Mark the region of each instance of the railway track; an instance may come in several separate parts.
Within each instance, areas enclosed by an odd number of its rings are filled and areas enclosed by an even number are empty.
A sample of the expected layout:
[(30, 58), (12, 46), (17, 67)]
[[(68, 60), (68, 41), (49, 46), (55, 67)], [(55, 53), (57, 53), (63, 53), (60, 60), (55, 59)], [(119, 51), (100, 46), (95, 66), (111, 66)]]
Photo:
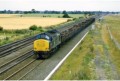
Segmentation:
[(8, 62), (9, 63), (6, 63), (1, 66), (0, 67), (0, 75), (8, 70), (21, 62), (34, 55), (33, 52), (34, 51), (30, 51), (21, 56)]
[[(12, 80), (12, 79), (10, 79), (15, 77), (15, 75), (19, 74), (21, 72), (25, 69), (29, 67), (31, 67), (29, 66), (33, 64), (37, 61), (34, 59), (33, 60), (18, 70), (9, 76), (4, 79), (5, 80)], [(16, 80), (22, 80), (22, 78), (29, 74), (31, 71), (36, 70), (34, 69), (40, 65), (40, 64), (44, 62), (44, 60), (40, 60), (42, 61), (36, 64), (34, 65), (36, 66), (29, 68), (31, 69), (27, 69), (27, 72), (23, 74), (22, 75), (22, 76), (17, 77)], [(13, 79), (13, 81), (14, 80), (16, 79)]]
[(0, 46), (0, 58), (10, 54), (11, 53), (16, 51), (30, 44), (34, 41), (35, 36), (21, 40), (8, 44), (4, 45), (5, 46)]

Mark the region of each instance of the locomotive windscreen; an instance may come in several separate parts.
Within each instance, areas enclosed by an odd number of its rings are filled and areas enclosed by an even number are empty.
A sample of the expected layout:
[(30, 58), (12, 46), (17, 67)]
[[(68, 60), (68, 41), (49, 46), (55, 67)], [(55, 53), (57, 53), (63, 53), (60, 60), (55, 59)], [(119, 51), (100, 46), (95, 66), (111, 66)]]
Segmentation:
[(44, 34), (40, 34), (36, 36), (36, 39), (43, 39), (50, 40), (50, 37), (48, 35)]

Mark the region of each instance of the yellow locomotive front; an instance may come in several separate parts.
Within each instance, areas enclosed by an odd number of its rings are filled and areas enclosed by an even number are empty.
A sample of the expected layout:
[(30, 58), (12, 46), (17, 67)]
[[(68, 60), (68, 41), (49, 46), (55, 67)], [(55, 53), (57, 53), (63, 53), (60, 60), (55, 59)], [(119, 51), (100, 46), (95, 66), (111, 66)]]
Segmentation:
[(33, 44), (33, 48), (34, 52), (38, 59), (39, 58), (47, 58), (48, 54), (50, 50), (50, 37), (44, 33), (42, 34), (40, 34), (36, 36), (36, 39)]
[(49, 49), (50, 45), (49, 47), (49, 41), (44, 39), (37, 39), (39, 40), (35, 40), (34, 43), (34, 51), (38, 52), (39, 51), (49, 51), (50, 47)]
[(34, 42), (34, 47), (33, 45), (34, 50), (33, 48), (35, 54), (37, 57), (38, 58), (47, 58), (57, 49), (61, 42), (61, 37), (59, 32), (55, 30), (51, 30), (53, 31), (48, 31), (44, 33), (37, 35), (36, 38)]

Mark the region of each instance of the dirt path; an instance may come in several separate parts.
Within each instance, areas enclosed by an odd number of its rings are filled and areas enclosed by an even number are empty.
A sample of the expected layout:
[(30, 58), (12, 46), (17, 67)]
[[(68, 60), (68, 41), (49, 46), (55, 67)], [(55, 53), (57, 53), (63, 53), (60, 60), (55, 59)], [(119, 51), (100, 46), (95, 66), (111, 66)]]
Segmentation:
[(118, 42), (113, 36), (109, 28), (109, 27), (106, 28), (108, 29), (111, 39), (111, 41), (112, 39), (118, 49), (120, 50), (120, 44)]
[(106, 79), (113, 80), (114, 79), (115, 80), (120, 78), (118, 77), (116, 69), (114, 65), (111, 60), (110, 54), (108, 50), (108, 48), (104, 42), (102, 38), (100, 29), (96, 28), (93, 32), (94, 46), (95, 51), (94, 49), (94, 51), (96, 55), (94, 61), (95, 66), (96, 70), (95, 68), (97, 79), (100, 80), (108, 80)]

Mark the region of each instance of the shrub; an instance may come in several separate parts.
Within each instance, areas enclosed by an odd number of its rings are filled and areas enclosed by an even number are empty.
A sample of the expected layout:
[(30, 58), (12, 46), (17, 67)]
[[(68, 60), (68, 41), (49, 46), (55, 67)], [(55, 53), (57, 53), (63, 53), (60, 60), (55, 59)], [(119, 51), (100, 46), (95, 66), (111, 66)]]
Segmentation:
[(78, 79), (81, 80), (89, 80), (90, 79), (86, 72), (82, 70), (80, 71), (79, 71), (78, 75)]
[(82, 19), (84, 17), (79, 17), (79, 19)]
[(73, 21), (77, 19), (78, 18), (73, 18)]
[(42, 29), (41, 25), (40, 27), (39, 25), (38, 29)]
[(72, 21), (71, 19), (68, 19), (67, 22)]
[(37, 30), (37, 26), (35, 25), (33, 25), (29, 27), (29, 30), (34, 30), (32, 31)]
[(3, 27), (0, 26), (0, 31), (3, 31)]
[(21, 30), (15, 30), (14, 32), (17, 34), (24, 34), (29, 31), (26, 31), (28, 30), (23, 29)]
[(7, 37), (4, 39), (8, 41), (9, 39), (9, 37)]
[(37, 29), (40, 31), (44, 31), (42, 27), (40, 25)]
[(90, 48), (91, 53), (92, 52), (94, 52), (94, 47), (92, 45)]
[(58, 16), (58, 18), (61, 18), (61, 16)]

